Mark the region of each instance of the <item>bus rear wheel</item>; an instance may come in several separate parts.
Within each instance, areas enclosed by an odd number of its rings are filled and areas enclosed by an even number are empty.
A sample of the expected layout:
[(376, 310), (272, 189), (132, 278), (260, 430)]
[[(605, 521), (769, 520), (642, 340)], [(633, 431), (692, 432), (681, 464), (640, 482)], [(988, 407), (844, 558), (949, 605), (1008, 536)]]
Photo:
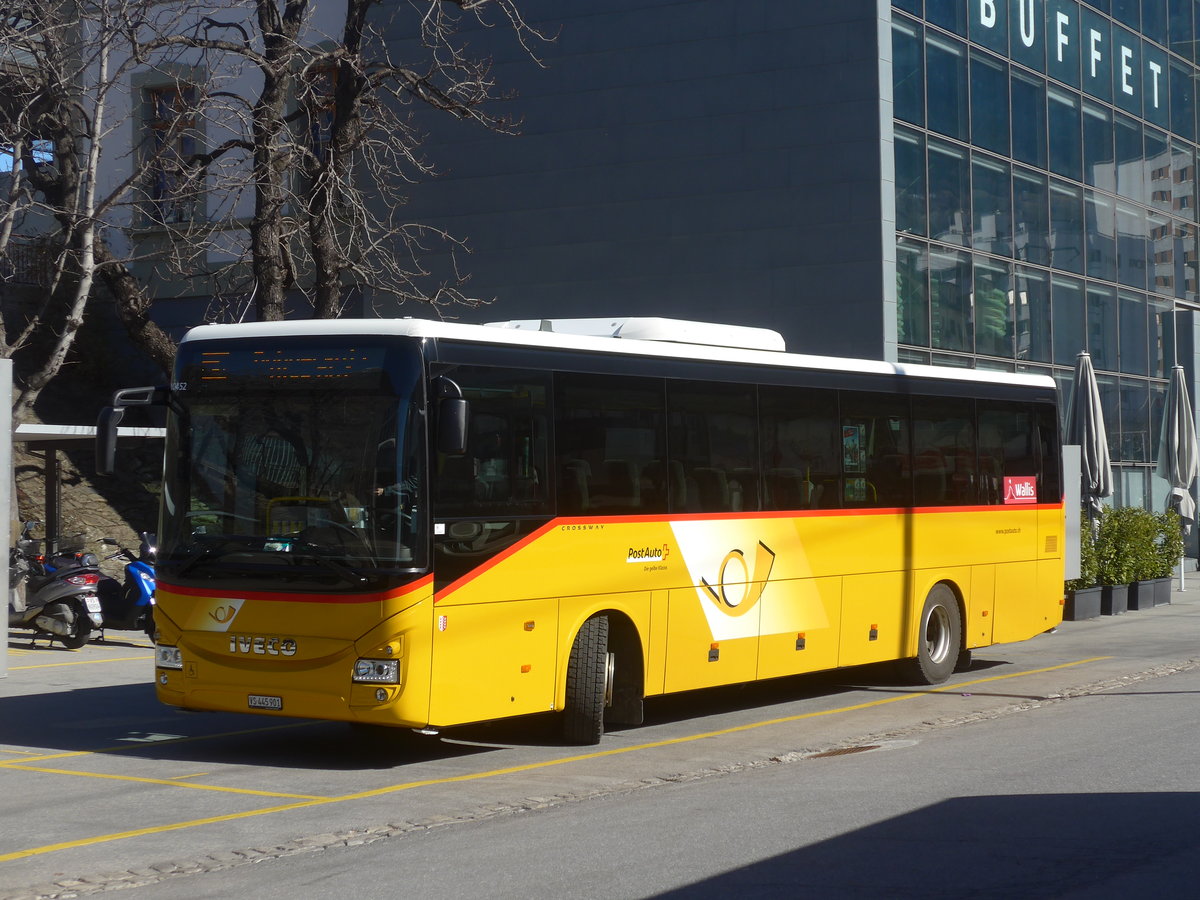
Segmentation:
[(962, 624), (956, 596), (947, 584), (938, 584), (933, 587), (926, 599), (920, 614), (916, 657), (901, 661), (906, 680), (929, 685), (943, 683), (954, 670), (958, 662), (961, 648)]
[(575, 639), (568, 662), (566, 684), (566, 699), (563, 717), (563, 735), (567, 743), (585, 745), (598, 744), (603, 733), (605, 704), (610, 696), (613, 676), (608, 649), (609, 619), (604, 616), (595, 616), (585, 621)]

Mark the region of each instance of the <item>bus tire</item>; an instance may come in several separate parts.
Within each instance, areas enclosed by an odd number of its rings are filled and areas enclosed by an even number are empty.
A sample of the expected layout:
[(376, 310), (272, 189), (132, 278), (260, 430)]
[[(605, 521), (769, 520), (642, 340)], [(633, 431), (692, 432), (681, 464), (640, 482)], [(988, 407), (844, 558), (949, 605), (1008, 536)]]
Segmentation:
[(908, 680), (914, 683), (933, 685), (944, 682), (956, 668), (961, 648), (962, 623), (956, 595), (948, 585), (940, 582), (931, 589), (923, 605), (918, 624), (917, 657), (902, 661), (903, 670)]
[(608, 633), (610, 620), (604, 616), (595, 616), (586, 620), (576, 636), (570, 655), (567, 668), (565, 706), (563, 717), (563, 734), (565, 741), (572, 744), (591, 745), (599, 743), (603, 733), (604, 713), (609, 677)]

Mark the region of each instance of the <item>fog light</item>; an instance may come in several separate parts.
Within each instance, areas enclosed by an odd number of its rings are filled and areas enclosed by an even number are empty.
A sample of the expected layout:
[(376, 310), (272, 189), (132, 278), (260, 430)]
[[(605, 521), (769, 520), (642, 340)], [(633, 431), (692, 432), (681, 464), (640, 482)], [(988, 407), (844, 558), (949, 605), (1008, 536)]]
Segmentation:
[(183, 669), (182, 652), (178, 647), (158, 644), (155, 648), (155, 664), (157, 668), (174, 669)]
[(394, 659), (359, 659), (354, 663), (353, 681), (359, 683), (374, 683), (399, 684), (399, 661)]
[(375, 694), (377, 701), (382, 702), (386, 701), (388, 698), (388, 694), (386, 690), (382, 688), (377, 689)]

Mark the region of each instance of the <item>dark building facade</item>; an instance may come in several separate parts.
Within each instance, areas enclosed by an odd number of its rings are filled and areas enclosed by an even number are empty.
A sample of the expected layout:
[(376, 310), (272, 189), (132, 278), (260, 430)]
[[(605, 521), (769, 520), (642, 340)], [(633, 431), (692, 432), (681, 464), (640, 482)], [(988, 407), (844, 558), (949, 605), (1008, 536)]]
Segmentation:
[[(520, 92), (511, 110), (523, 118), (520, 137), (487, 136), (474, 128), (433, 125), (429, 153), (446, 174), (414, 189), (408, 215), (470, 239), (471, 294), (495, 302), (460, 316), (472, 320), (588, 315), (661, 315), (776, 328), (795, 351), (1049, 374), (1068, 392), (1075, 356), (1087, 349), (1098, 372), (1114, 460), (1119, 466), (1116, 503), (1161, 507), (1168, 488), (1153, 472), (1167, 375), (1177, 357), (1194, 377), (1194, 308), (1200, 308), (1197, 238), (1197, 76), (1200, 0), (847, 0), (841, 3), (704, 0), (524, 0), (528, 19), (558, 39), (538, 49), (547, 67), (536, 68), (516, 45), (496, 48), (496, 81)], [(479, 33), (492, 50), (496, 32)]]

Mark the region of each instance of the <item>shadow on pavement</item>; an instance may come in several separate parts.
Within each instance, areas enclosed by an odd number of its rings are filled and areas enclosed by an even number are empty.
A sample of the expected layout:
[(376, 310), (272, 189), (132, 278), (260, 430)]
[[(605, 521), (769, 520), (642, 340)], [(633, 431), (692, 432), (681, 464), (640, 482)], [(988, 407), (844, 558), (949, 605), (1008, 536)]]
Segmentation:
[[(804, 896), (831, 898), (885, 897), (936, 900), (940, 898), (1107, 898), (1183, 896), (1194, 879), (1194, 866), (1200, 850), (1200, 793), (1176, 793), (1070, 794), (968, 797), (951, 800), (659, 895), (671, 898), (741, 898)], [(802, 840), (803, 820), (796, 820), (797, 841)]]

